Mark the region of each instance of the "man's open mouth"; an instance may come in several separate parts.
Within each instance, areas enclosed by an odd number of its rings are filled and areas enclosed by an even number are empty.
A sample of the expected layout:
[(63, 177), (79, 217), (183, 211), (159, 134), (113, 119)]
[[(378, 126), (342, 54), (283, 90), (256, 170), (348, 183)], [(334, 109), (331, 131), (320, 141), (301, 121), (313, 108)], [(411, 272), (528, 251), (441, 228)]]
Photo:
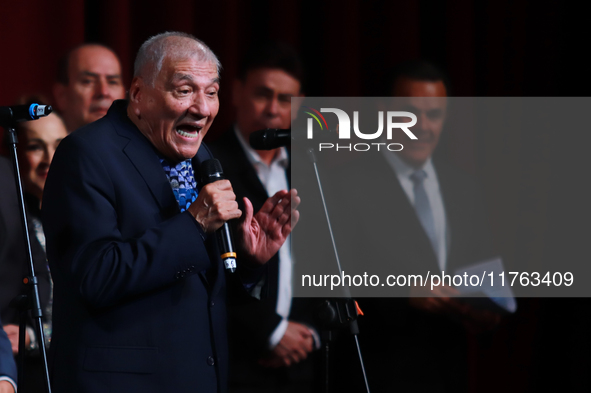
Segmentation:
[(176, 128), (176, 132), (180, 135), (184, 137), (191, 138), (196, 138), (198, 135), (201, 128), (202, 127), (198, 127), (190, 125), (181, 125)]

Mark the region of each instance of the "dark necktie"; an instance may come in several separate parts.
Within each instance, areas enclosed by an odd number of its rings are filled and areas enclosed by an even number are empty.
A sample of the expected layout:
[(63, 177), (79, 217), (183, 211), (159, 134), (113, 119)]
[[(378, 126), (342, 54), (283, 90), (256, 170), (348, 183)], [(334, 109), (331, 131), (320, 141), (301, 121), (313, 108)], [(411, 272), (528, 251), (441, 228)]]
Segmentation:
[(430, 241), (435, 254), (438, 255), (438, 245), (435, 230), (434, 217), (424, 185), (424, 181), (428, 174), (423, 170), (417, 170), (409, 176), (413, 183), (414, 200), (415, 198), (414, 207), (417, 215), (422, 226)]

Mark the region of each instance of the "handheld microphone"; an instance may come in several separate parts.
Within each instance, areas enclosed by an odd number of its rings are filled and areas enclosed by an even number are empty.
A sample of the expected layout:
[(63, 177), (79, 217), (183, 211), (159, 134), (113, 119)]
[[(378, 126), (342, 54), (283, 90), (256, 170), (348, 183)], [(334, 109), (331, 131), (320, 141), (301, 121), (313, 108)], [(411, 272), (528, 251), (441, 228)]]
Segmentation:
[[(249, 141), (251, 147), (256, 150), (270, 150), (285, 146), (291, 146), (292, 141), (298, 141), (301, 143), (307, 143), (306, 134), (302, 129), (300, 133), (297, 129), (294, 135), (291, 129), (266, 129), (255, 131), (250, 134)], [(334, 138), (338, 137), (338, 129), (335, 131), (327, 129), (315, 138), (318, 141), (329, 141)]]
[(34, 103), (35, 104), (28, 105), (6, 106), (0, 107), (0, 125), (7, 126), (15, 125), (14, 123), (32, 120), (36, 120), (41, 117), (49, 115), (52, 111), (52, 107), (48, 105), (41, 105)]
[[(228, 223), (226, 221), (216, 232), (216, 236), (221, 253), (221, 258), (224, 264), (225, 269), (233, 273), (236, 269), (236, 256), (231, 229)], [(218, 159), (210, 159), (205, 161), (201, 165), (201, 175), (203, 184), (205, 185), (216, 181), (225, 179), (221, 165)]]
[(291, 145), (291, 129), (266, 129), (253, 132), (249, 137), (249, 141), (252, 148), (256, 150), (270, 150), (281, 147)]

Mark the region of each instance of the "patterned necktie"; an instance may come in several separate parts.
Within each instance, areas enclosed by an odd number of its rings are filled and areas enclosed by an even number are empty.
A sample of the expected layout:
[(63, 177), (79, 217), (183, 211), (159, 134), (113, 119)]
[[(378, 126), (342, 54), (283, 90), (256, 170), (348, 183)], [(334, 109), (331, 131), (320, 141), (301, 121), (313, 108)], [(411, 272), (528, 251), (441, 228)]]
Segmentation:
[(413, 189), (415, 200), (414, 207), (420, 222), (422, 225), (430, 241), (436, 256), (438, 253), (438, 245), (435, 232), (435, 227), (433, 214), (426, 191), (424, 185), (424, 181), (428, 174), (423, 170), (417, 170), (409, 176), (413, 183)]
[(179, 163), (172, 167), (165, 159), (160, 158), (160, 161), (164, 169), (173, 191), (175, 198), (179, 205), (181, 212), (184, 212), (197, 198), (198, 193), (197, 186), (194, 176), (191, 160), (186, 160)]

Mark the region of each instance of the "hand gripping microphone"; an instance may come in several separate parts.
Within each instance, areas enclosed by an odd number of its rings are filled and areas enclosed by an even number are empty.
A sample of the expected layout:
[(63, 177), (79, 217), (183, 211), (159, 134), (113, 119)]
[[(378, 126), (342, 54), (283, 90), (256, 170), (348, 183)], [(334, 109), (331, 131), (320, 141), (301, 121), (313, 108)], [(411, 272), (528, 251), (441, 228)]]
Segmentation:
[[(225, 269), (233, 273), (236, 269), (236, 254), (233, 242), (233, 238), (230, 226), (226, 221), (216, 232), (216, 236), (221, 253), (221, 258), (224, 264)], [(225, 179), (220, 162), (216, 159), (210, 159), (205, 161), (201, 165), (201, 174), (203, 185), (215, 182), (216, 181)]]
[(33, 120), (37, 120), (41, 117), (49, 115), (52, 111), (52, 107), (48, 105), (40, 105), (33, 103), (35, 104), (28, 105), (6, 106), (0, 107), (0, 125), (5, 126), (12, 126), (18, 122)]

